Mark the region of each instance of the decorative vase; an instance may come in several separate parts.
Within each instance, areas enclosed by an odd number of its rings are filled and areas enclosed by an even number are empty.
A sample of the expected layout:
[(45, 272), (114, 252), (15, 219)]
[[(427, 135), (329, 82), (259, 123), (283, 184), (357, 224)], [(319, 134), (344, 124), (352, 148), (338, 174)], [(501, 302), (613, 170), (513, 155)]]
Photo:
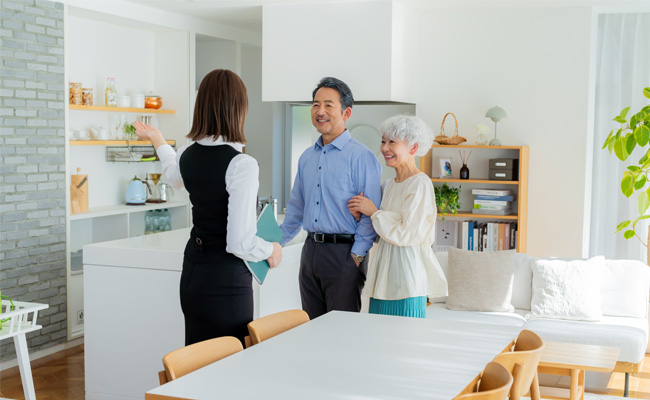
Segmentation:
[(463, 165), (460, 170), (460, 179), (469, 179), (469, 170), (466, 164), (463, 164)]
[(483, 133), (478, 133), (476, 138), (475, 141), (476, 145), (486, 145), (488, 141), (487, 135)]

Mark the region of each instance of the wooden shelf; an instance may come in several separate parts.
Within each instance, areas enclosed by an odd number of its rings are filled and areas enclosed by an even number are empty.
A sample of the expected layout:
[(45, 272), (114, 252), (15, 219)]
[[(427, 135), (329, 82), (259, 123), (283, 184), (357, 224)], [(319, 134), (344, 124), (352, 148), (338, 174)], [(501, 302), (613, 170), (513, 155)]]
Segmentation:
[(175, 110), (165, 109), (139, 108), (135, 108), (100, 106), (91, 106), (77, 105), (69, 104), (69, 110), (99, 111), (124, 112), (138, 113), (157, 114), (174, 114), (177, 112)]
[[(78, 146), (101, 145), (123, 145), (127, 146), (146, 145), (151, 145), (151, 141), (133, 140), (70, 140), (69, 143), (72, 146)], [(167, 140), (167, 144), (174, 145), (176, 144), (176, 140)]]
[(460, 211), (455, 215), (453, 215), (448, 213), (444, 216), (440, 213), (437, 214), (438, 217), (451, 218), (465, 218), (486, 219), (491, 219), (514, 220), (518, 220), (518, 215), (516, 214), (499, 215), (489, 214), (476, 214), (469, 211)]
[(491, 184), (497, 184), (514, 185), (518, 185), (520, 181), (503, 181), (499, 180), (477, 179), (469, 179), (447, 178), (431, 178), (432, 182), (437, 183), (451, 182), (452, 183), (468, 183)]

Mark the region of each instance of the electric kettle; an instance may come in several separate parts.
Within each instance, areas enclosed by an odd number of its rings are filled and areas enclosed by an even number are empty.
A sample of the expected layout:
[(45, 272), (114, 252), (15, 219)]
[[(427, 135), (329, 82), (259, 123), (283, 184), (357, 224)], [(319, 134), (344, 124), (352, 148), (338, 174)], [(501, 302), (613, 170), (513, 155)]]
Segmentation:
[(147, 195), (145, 189), (145, 185), (149, 187), (147, 182), (142, 182), (136, 175), (130, 182), (126, 192), (125, 200), (127, 205), (144, 205), (147, 199)]

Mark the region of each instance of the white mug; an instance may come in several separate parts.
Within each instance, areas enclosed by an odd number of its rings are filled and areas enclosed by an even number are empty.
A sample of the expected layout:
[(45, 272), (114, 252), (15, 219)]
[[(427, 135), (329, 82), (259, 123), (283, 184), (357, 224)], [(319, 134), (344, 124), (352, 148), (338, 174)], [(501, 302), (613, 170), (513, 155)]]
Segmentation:
[(72, 140), (77, 140), (79, 137), (79, 131), (75, 130), (70, 130), (69, 133), (69, 139)]
[(90, 135), (88, 131), (86, 130), (82, 130), (78, 132), (79, 136), (78, 134), (79, 139), (84, 140), (86, 140), (90, 138)]

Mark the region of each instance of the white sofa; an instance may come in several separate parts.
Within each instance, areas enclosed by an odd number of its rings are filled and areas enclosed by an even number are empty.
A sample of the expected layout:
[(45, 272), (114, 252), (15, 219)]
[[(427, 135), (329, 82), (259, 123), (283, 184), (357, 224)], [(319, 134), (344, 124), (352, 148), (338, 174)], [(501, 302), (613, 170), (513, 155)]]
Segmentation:
[[(479, 323), (500, 324), (516, 326), (536, 332), (546, 341), (570, 342), (617, 347), (621, 350), (615, 372), (626, 372), (626, 390), (630, 373), (638, 373), (644, 359), (648, 342), (648, 299), (650, 291), (650, 269), (646, 264), (632, 260), (605, 260), (600, 293), (602, 297), (602, 318), (598, 321), (587, 321), (531, 316), (531, 302), (534, 292), (533, 275), (534, 263), (539, 260), (529, 256), (519, 255), (512, 282), (512, 296), (511, 303), (514, 308), (514, 312), (494, 312), (449, 310), (446, 305), (447, 298), (430, 299), (432, 303), (427, 310), (427, 318), (472, 321)], [(445, 274), (449, 278), (449, 260), (448, 253), (435, 253)]]

